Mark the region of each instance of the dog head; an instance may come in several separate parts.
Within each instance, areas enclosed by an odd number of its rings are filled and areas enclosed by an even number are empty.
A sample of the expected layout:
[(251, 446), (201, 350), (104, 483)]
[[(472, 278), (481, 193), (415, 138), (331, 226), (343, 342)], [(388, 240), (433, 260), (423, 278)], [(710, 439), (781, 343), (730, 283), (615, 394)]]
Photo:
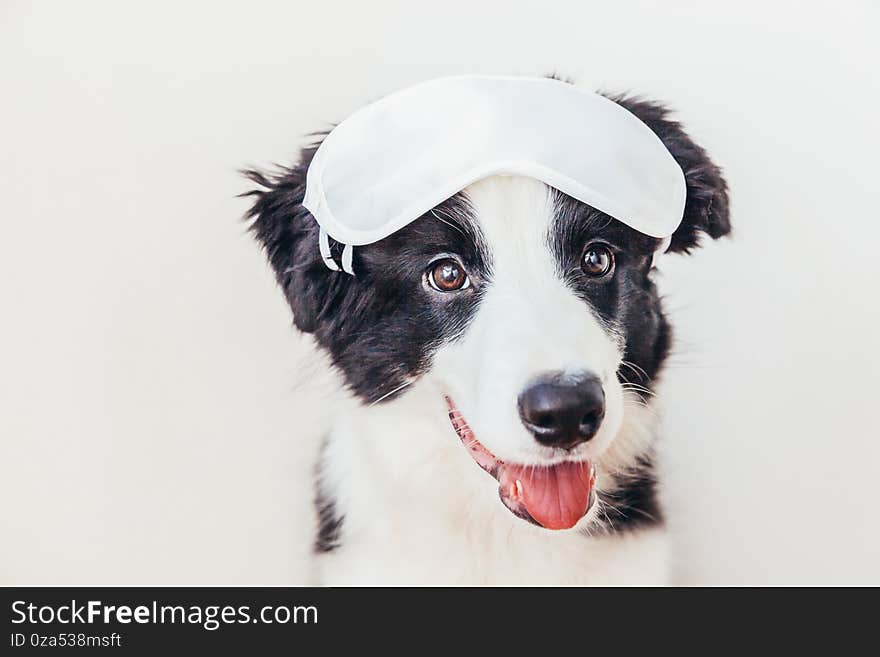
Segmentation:
[[(649, 394), (670, 346), (670, 330), (651, 276), (654, 255), (660, 242), (538, 181), (514, 176), (491, 177), (472, 185), (389, 237), (354, 250), (355, 277), (327, 269), (318, 250), (318, 226), (302, 205), (306, 172), (315, 148), (304, 150), (300, 163), (271, 177), (251, 171), (247, 175), (259, 185), (251, 212), (253, 232), (265, 248), (300, 330), (314, 334), (355, 395), (366, 404), (392, 404), (417, 380), (429, 381), (437, 391), (438, 404), (447, 403), (452, 425), (479, 465), (500, 480), (502, 501), (516, 514), (551, 529), (572, 527), (591, 505), (593, 463), (612, 445), (624, 420), (627, 396)], [(729, 233), (727, 186), (719, 170), (659, 104), (620, 97), (617, 101), (655, 131), (685, 173), (687, 197), (683, 220), (671, 239), (670, 252), (689, 252), (705, 234), (715, 239)]]

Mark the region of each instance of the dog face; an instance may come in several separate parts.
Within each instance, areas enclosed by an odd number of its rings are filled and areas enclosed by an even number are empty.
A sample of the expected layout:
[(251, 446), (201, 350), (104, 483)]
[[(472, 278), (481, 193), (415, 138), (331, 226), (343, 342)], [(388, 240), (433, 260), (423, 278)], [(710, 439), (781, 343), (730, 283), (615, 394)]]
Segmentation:
[[(618, 432), (623, 418), (623, 382), (617, 377), (628, 343), (649, 344), (652, 349), (637, 367), (655, 370), (667, 347), (668, 333), (656, 296), (647, 276), (658, 240), (638, 234), (617, 221), (534, 180), (515, 177), (494, 177), (467, 188), (457, 214), (446, 213), (450, 223), (471, 225), (467, 232), (476, 236), (460, 253), (437, 253), (439, 265), (426, 264), (423, 288), (441, 313), (455, 313), (451, 326), (462, 327), (446, 336), (434, 350), (426, 376), (438, 384), (487, 450), (505, 462), (549, 465), (564, 460), (593, 459), (602, 453)], [(468, 299), (466, 308), (456, 309), (457, 298)], [(437, 291), (450, 282), (460, 290)]]
[[(261, 186), (251, 213), (254, 233), (265, 247), (300, 329), (312, 333), (363, 403), (394, 403), (419, 378), (433, 385), (448, 406), (453, 427), (479, 465), (499, 479), (502, 501), (517, 515), (549, 528), (570, 528), (591, 505), (592, 464), (612, 444), (624, 420), (626, 394), (648, 393), (669, 348), (670, 334), (651, 275), (653, 257), (660, 241), (636, 232), (620, 222), (533, 179), (496, 176), (476, 183), (389, 237), (354, 250), (356, 278), (328, 270), (319, 256), (317, 225), (302, 205), (306, 169), (315, 149), (309, 149), (300, 164), (271, 179), (252, 171), (248, 175)], [(670, 251), (687, 251), (697, 245), (701, 232), (716, 238), (729, 232), (726, 185), (718, 169), (657, 104), (621, 99), (621, 103), (659, 135), (686, 174), (687, 200), (683, 222), (672, 237)], [(554, 503), (536, 499), (551, 490)]]

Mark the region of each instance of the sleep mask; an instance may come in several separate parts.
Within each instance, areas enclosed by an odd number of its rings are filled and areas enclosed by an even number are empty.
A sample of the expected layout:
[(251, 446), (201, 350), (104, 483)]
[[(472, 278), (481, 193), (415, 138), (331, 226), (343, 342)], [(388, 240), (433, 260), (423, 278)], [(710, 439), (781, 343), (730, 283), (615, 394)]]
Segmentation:
[(481, 76), (459, 76), (432, 80), (398, 91), (355, 112), (336, 126), (324, 139), (309, 165), (304, 204), (320, 226), (320, 250), (325, 263), (333, 270), (340, 269), (330, 252), (329, 237), (344, 245), (341, 261), (343, 271), (353, 274), (353, 247), (376, 242), (397, 231), (473, 183), (492, 175), (515, 175), (535, 178), (645, 234), (663, 240), (663, 251), (682, 218), (687, 193), (682, 170), (657, 135), (632, 113), (608, 98), (552, 78)]

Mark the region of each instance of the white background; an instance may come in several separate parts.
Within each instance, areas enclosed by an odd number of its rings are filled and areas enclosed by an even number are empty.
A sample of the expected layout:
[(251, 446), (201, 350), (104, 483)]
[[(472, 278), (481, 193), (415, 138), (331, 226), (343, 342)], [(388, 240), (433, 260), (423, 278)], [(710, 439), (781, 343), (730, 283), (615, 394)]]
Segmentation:
[(679, 329), (680, 343), (666, 378), (663, 451), (670, 519), (676, 541), (676, 581), (683, 583), (880, 583), (878, 380), (878, 246), (880, 239), (877, 11), (870, 2), (452, 2), (322, 2), (295, 3), (0, 3), (0, 511), (0, 583), (300, 583), (306, 581), (308, 545), (311, 539), (310, 469), (325, 406), (290, 317), (266, 264), (239, 220), (247, 204), (235, 195), (247, 188), (236, 168), (290, 162), (305, 136), (401, 85), (451, 73), (564, 74), (590, 87), (635, 91), (671, 103), (686, 126), (724, 168), (731, 186), (735, 237), (688, 258), (667, 257), (661, 284)]

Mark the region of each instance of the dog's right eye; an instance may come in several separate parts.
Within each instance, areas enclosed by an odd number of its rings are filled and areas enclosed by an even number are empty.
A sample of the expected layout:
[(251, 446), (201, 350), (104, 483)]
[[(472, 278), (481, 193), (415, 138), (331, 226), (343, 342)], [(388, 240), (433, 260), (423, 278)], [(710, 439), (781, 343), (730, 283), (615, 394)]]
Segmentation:
[(426, 273), (427, 282), (434, 289), (441, 292), (450, 292), (465, 289), (470, 286), (470, 280), (464, 268), (459, 262), (452, 258), (443, 258), (443, 259), (433, 262)]
[(582, 270), (589, 276), (595, 278), (600, 278), (609, 274), (614, 269), (614, 256), (611, 250), (603, 244), (599, 243), (594, 243), (587, 246), (582, 259), (581, 266)]

